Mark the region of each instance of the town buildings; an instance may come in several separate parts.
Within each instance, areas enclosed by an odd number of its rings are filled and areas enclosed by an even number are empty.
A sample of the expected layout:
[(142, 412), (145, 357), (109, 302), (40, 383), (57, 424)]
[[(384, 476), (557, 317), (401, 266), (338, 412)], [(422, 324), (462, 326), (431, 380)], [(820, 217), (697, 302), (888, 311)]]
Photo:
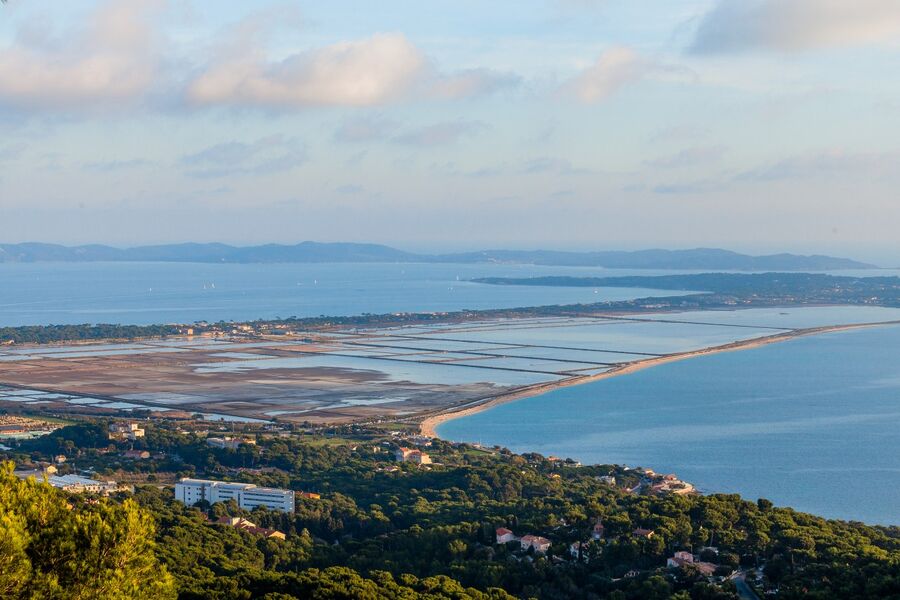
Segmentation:
[(511, 542), (518, 542), (522, 551), (527, 551), (532, 549), (537, 553), (546, 553), (549, 549), (551, 545), (551, 541), (546, 538), (529, 534), (521, 537), (516, 536), (513, 531), (503, 527), (495, 529), (496, 544), (505, 544)]
[(183, 478), (175, 486), (175, 499), (189, 505), (193, 505), (201, 501), (206, 501), (212, 504), (218, 502), (224, 502), (234, 499), (240, 508), (248, 510), (261, 506), (285, 512), (294, 512), (295, 506), (295, 492), (291, 490), (259, 487), (253, 484)]
[(109, 425), (109, 440), (128, 440), (133, 441), (137, 439), (145, 437), (145, 430), (140, 427), (138, 423), (130, 422), (121, 422), (117, 423), (113, 423)]
[(58, 425), (35, 419), (13, 415), (0, 415), (0, 439), (27, 439), (41, 436), (58, 429)]

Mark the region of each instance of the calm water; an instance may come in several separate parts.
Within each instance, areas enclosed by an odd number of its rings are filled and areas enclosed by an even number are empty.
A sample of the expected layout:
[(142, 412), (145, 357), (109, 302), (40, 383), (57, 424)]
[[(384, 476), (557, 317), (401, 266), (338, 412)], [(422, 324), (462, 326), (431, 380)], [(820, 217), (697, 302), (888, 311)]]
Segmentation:
[(0, 326), (43, 324), (113, 323), (136, 324), (229, 320), (244, 320), (293, 316), (354, 315), (365, 313), (415, 312), (521, 307), (562, 303), (581, 303), (661, 295), (650, 290), (613, 288), (600, 289), (535, 287), (492, 286), (467, 282), (471, 278), (491, 276), (525, 277), (552, 274), (583, 276), (641, 273), (636, 271), (506, 265), (352, 264), (249, 264), (115, 263), (39, 263), (35, 264), (0, 264)]
[(826, 334), (739, 352), (717, 354), (665, 365), (587, 385), (561, 389), (443, 424), (438, 431), (444, 438), (503, 445), (517, 451), (532, 451), (576, 458), (584, 462), (641, 465), (665, 472), (674, 472), (708, 492), (737, 492), (750, 499), (765, 497), (778, 503), (824, 516), (885, 524), (900, 524), (900, 326)]
[[(653, 275), (695, 272), (511, 265), (371, 264), (218, 264), (189, 263), (64, 263), (0, 264), (0, 326), (43, 324), (114, 323), (133, 324), (256, 319), (294, 316), (351, 315), (366, 313), (417, 312), (499, 308), (628, 299), (656, 295), (674, 295), (678, 292), (615, 288), (600, 289), (481, 285), (465, 281), (477, 277), (526, 277), (546, 275), (592, 276)], [(898, 274), (893, 271), (837, 272), (865, 276)]]

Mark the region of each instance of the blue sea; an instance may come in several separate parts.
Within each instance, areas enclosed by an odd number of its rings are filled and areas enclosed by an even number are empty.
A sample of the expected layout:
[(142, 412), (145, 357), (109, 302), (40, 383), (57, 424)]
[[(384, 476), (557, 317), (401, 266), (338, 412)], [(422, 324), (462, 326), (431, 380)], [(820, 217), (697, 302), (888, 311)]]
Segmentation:
[(678, 293), (637, 289), (609, 288), (604, 289), (495, 286), (472, 283), (468, 279), (491, 276), (526, 277), (553, 274), (596, 276), (654, 272), (493, 264), (469, 265), (400, 264), (207, 264), (185, 263), (60, 263), (0, 264), (0, 326), (97, 323), (147, 324), (264, 319), (282, 317), (343, 316), (370, 313), (455, 311), (618, 300)]
[[(822, 335), (745, 351), (704, 356), (516, 402), (442, 425), (439, 431), (446, 438), (504, 445), (515, 450), (570, 456), (585, 462), (620, 463), (674, 472), (708, 492), (737, 492), (749, 498), (762, 497), (824, 516), (900, 525), (900, 327), (889, 327)], [(552, 274), (580, 276), (656, 274), (650, 271), (498, 265), (355, 264), (284, 264), (260, 265), (152, 263), (45, 263), (37, 264), (0, 264), (0, 326), (93, 322), (139, 324), (418, 311), (444, 311), (591, 302), (661, 295), (650, 290), (492, 286), (469, 283), (468, 279), (487, 276), (523, 277)], [(824, 308), (685, 313), (682, 320), (767, 327), (798, 327), (899, 318), (888, 308)], [(645, 351), (649, 340), (665, 351), (698, 344), (719, 331), (713, 326), (670, 325), (657, 330), (650, 324), (606, 324), (601, 339), (627, 349), (632, 342)], [(596, 334), (574, 328), (548, 330), (547, 342), (566, 346), (597, 345)], [(502, 333), (514, 342), (518, 331)], [(893, 275), (875, 271), (859, 275)], [(477, 340), (482, 332), (464, 334)]]
[(828, 517), (900, 526), (900, 327), (892, 326), (824, 334), (742, 351), (701, 356), (505, 404), (471, 416), (444, 423), (438, 430), (442, 437), (578, 459), (586, 463), (612, 463), (649, 467), (659, 472), (673, 472), (707, 492), (739, 493), (752, 500), (763, 496), (779, 504)]

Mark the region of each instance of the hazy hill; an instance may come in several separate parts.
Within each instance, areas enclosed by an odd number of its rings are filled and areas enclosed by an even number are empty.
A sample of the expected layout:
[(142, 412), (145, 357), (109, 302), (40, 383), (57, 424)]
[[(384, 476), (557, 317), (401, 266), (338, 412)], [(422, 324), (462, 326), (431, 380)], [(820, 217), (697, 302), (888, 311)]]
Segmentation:
[(721, 249), (698, 248), (687, 250), (672, 250), (654, 249), (634, 251), (567, 252), (553, 251), (518, 251), (498, 250), (439, 256), (440, 260), (451, 262), (502, 262), (562, 266), (594, 266), (610, 268), (683, 269), (712, 270), (822, 270), (874, 268), (874, 266), (848, 259), (817, 255), (807, 256), (788, 254), (780, 254), (761, 256), (752, 256)]
[(201, 244), (195, 243), (149, 246), (122, 249), (99, 245), (68, 247), (59, 245), (31, 243), (8, 245), (0, 244), (0, 262), (37, 262), (60, 261), (65, 262), (124, 261), (261, 263), (376, 262), (409, 262), (422, 261), (423, 257), (385, 246), (373, 244), (329, 243), (304, 242), (296, 245), (267, 244), (259, 246), (239, 247), (216, 243)]
[(239, 247), (215, 243), (202, 244), (192, 243), (138, 247), (123, 249), (100, 245), (70, 247), (40, 243), (0, 244), (0, 262), (67, 262), (124, 261), (270, 263), (364, 262), (375, 263), (414, 262), (455, 263), (503, 263), (563, 266), (591, 266), (611, 268), (724, 270), (768, 270), (791, 271), (854, 269), (874, 268), (875, 266), (848, 259), (817, 255), (807, 256), (788, 254), (754, 256), (718, 249), (615, 251), (584, 252), (496, 250), (438, 255), (416, 254), (377, 244), (303, 242), (295, 245), (268, 244), (259, 246)]

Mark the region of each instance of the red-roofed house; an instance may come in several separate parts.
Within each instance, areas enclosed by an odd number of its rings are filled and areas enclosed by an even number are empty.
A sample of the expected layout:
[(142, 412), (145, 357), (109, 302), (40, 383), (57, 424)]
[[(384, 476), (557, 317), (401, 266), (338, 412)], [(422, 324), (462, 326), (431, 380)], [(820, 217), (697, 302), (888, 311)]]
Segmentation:
[(417, 449), (412, 449), (405, 447), (400, 447), (395, 452), (395, 459), (400, 462), (412, 462), (418, 464), (431, 464), (432, 460), (428, 454)]
[(694, 557), (690, 552), (680, 551), (675, 553), (672, 558), (667, 559), (667, 567), (674, 568), (679, 568), (685, 564), (692, 564), (694, 561)]
[(717, 566), (711, 563), (695, 561), (694, 557), (690, 552), (680, 551), (674, 554), (671, 558), (667, 559), (667, 568), (679, 569), (686, 566), (691, 565), (701, 574), (707, 577), (712, 576), (715, 572)]
[(516, 536), (512, 531), (506, 528), (501, 527), (496, 529), (496, 544), (502, 544), (517, 540)]
[(526, 535), (520, 539), (521, 548), (524, 550), (534, 549), (535, 552), (540, 553), (544, 553), (549, 549), (551, 542), (546, 538), (538, 536)]

